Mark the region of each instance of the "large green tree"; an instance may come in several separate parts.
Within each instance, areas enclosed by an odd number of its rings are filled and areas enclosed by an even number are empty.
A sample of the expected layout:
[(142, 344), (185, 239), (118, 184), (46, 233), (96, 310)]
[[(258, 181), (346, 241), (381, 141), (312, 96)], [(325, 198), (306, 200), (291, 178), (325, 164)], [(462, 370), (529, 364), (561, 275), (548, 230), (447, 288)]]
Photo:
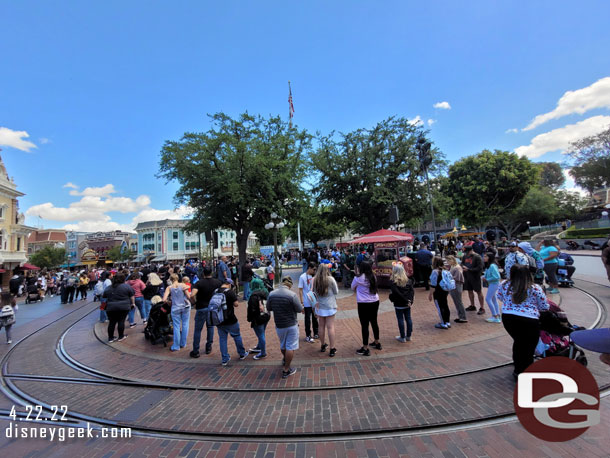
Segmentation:
[[(346, 231), (346, 226), (340, 222), (333, 218), (331, 206), (323, 206), (314, 201), (310, 203), (306, 201), (300, 206), (298, 220), (300, 224), (301, 238), (302, 242), (311, 242), (315, 247), (321, 240), (332, 239), (340, 236)], [(297, 239), (297, 228), (293, 225), (290, 229), (290, 235), (293, 239)]]
[(235, 231), (240, 264), (245, 261), (248, 235), (252, 231), (261, 234), (274, 212), (292, 224), (296, 213), (296, 202), (301, 198), (302, 190), (300, 186), (305, 172), (304, 158), (311, 149), (311, 136), (305, 131), (289, 126), (278, 117), (265, 118), (244, 113), (235, 120), (222, 112), (211, 116), (212, 127), (205, 133), (187, 133), (178, 141), (166, 141), (161, 152), (159, 176), (179, 184), (175, 197), (176, 204), (185, 204), (194, 209), (193, 218), (187, 229), (195, 233), (223, 227)]
[[(317, 171), (318, 185), (315, 190), (318, 199), (322, 206), (330, 206), (332, 210), (329, 216), (331, 221), (349, 224), (354, 231), (364, 233), (390, 226), (389, 210), (392, 205), (398, 205), (402, 222), (424, 213), (427, 203), (425, 187), (422, 177), (421, 167), (415, 147), (418, 137), (424, 133), (420, 127), (405, 118), (390, 118), (379, 123), (371, 129), (361, 129), (345, 134), (332, 134), (320, 137), (318, 150), (312, 154), (313, 168)], [(431, 150), (432, 164), (429, 171), (433, 174), (438, 170), (442, 157), (438, 151)]]
[(562, 168), (560, 164), (556, 162), (544, 162), (535, 164), (539, 167), (540, 173), (539, 184), (541, 187), (545, 187), (553, 189), (556, 189), (562, 186), (565, 182), (565, 177)]
[(107, 251), (107, 259), (117, 263), (123, 262), (128, 260), (133, 255), (130, 251), (120, 246), (116, 246)]
[(576, 184), (592, 194), (595, 189), (610, 185), (610, 126), (605, 130), (596, 135), (584, 138), (571, 144), (568, 153), (574, 163), (571, 168), (569, 173), (573, 177)]
[(29, 262), (34, 265), (41, 268), (54, 268), (58, 267), (66, 262), (66, 252), (65, 248), (47, 246), (33, 254), (29, 258)]
[(555, 220), (557, 213), (556, 201), (550, 189), (545, 187), (536, 186), (532, 186), (524, 197), (517, 206), (513, 207), (499, 217), (497, 223), (506, 233), (509, 238), (523, 230), (527, 229), (527, 224), (528, 220), (532, 224), (548, 224)]
[(538, 168), (528, 159), (509, 152), (497, 150), (493, 152), (484, 149), (481, 153), (463, 158), (449, 167), (449, 179), (446, 190), (452, 201), (454, 210), (461, 223), (471, 226), (482, 227), (490, 223), (498, 222), (501, 216), (517, 208), (529, 190), (538, 178)]

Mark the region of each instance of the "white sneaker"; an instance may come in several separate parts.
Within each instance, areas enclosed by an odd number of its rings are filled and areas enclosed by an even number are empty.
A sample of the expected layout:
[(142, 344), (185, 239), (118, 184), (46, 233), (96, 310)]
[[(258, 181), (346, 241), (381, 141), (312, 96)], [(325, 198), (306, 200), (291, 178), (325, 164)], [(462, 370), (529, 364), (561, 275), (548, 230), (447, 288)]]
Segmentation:
[(7, 343), (8, 344), (10, 344), (8, 345), (12, 344), (12, 340), (8, 340)]
[(399, 336), (395, 336), (395, 339), (398, 341), (403, 343), (406, 342), (406, 339)]
[(305, 340), (305, 342), (311, 343), (315, 343), (315, 340), (314, 339), (310, 337), (306, 337)]

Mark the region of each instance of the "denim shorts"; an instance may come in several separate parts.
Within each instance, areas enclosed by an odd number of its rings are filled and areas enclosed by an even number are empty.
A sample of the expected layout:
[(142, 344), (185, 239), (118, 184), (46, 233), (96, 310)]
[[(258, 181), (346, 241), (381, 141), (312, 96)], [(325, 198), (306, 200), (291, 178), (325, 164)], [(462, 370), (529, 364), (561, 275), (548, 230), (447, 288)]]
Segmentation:
[(277, 335), (280, 341), (280, 350), (297, 350), (299, 347), (299, 331), (298, 324), (290, 327), (284, 328), (276, 328)]

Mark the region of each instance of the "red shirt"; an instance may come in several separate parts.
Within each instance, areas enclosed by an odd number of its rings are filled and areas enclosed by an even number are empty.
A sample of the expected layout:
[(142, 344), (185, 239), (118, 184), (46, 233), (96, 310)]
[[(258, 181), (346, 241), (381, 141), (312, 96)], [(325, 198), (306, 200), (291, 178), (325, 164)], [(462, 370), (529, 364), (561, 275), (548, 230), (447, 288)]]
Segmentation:
[(135, 297), (143, 297), (143, 290), (145, 289), (146, 285), (139, 279), (135, 280), (128, 280), (126, 283), (130, 286), (131, 286), (135, 293)]

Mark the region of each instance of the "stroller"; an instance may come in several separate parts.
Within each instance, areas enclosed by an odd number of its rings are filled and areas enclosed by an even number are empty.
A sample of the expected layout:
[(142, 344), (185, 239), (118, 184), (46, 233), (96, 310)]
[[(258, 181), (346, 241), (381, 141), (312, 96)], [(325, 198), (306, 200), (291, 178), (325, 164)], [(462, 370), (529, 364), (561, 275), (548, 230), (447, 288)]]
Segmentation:
[(572, 332), (583, 328), (571, 324), (568, 319), (564, 311), (554, 302), (547, 299), (549, 306), (549, 310), (540, 314), (540, 329), (541, 327), (539, 342), (535, 352), (536, 356), (540, 358), (551, 356), (562, 356), (572, 359), (587, 367), (587, 359), (583, 350), (576, 346), (569, 337)]
[(152, 346), (162, 342), (166, 348), (169, 337), (173, 335), (173, 325), (170, 316), (170, 306), (161, 302), (160, 302), (152, 306), (144, 333), (146, 339), (151, 341)]
[(43, 300), (38, 289), (38, 287), (36, 284), (32, 284), (27, 286), (25, 302), (26, 304), (41, 301)]

